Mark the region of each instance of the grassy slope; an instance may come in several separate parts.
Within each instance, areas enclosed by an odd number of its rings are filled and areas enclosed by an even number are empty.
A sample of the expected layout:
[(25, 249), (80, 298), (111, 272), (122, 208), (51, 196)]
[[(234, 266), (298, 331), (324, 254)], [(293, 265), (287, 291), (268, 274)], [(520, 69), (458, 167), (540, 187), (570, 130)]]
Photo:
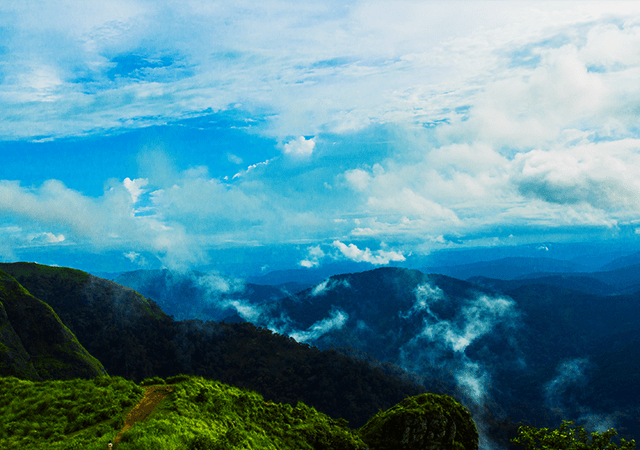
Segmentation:
[(126, 412), (142, 398), (143, 390), (132, 382), (116, 377), (107, 377), (103, 376), (88, 380), (77, 379), (73, 380), (37, 382), (22, 380), (12, 377), (0, 378), (0, 448), (7, 450), (14, 449), (105, 449), (107, 443), (122, 426)]
[[(197, 377), (175, 377), (173, 391), (155, 410), (147, 420), (139, 423), (122, 435), (118, 450), (155, 449), (177, 450), (216, 449), (242, 449), (255, 448), (279, 450), (298, 449), (364, 449), (365, 446), (355, 432), (346, 427), (346, 422), (332, 419), (303, 404), (295, 406), (269, 403), (256, 393)], [(104, 449), (109, 440), (113, 440), (123, 424), (126, 414), (142, 397), (143, 389), (133, 383), (118, 377), (99, 377), (92, 380), (33, 382), (9, 378), (0, 378), (0, 448), (8, 450), (15, 449)]]

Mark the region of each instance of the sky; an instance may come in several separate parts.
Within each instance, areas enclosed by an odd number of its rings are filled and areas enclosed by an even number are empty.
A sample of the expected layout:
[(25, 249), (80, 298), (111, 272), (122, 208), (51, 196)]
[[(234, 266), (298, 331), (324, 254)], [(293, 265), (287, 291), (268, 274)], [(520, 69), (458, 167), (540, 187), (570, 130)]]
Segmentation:
[(273, 1), (253, 2), (108, 0), (100, 2), (70, 1), (2, 1), (0, 9), (0, 260), (29, 260), (101, 271), (163, 267), (183, 269), (212, 265), (219, 257), (247, 259), (263, 272), (280, 259), (293, 268), (317, 268), (335, 261), (365, 262), (375, 266), (404, 263), (437, 250), (560, 242), (637, 242), (640, 229), (640, 1), (588, 1)]

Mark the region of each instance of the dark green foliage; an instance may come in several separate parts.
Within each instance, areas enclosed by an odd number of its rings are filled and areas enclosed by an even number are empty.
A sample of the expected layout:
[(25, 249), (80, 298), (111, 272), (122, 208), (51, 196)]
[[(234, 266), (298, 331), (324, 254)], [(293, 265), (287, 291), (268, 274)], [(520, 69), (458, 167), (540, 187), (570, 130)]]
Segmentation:
[(449, 396), (442, 396), (434, 394), (422, 394), (405, 400), (388, 410), (377, 414), (360, 430), (361, 437), (372, 450), (421, 450), (427, 448), (435, 450), (472, 450), (478, 448), (478, 432), (469, 411)]
[(557, 429), (539, 428), (528, 426), (521, 426), (518, 431), (518, 436), (512, 440), (513, 443), (524, 447), (528, 450), (609, 450), (619, 449), (630, 450), (635, 449), (635, 441), (620, 440), (620, 446), (610, 440), (618, 435), (614, 429), (610, 429), (604, 432), (597, 432), (589, 433), (581, 426), (574, 426), (573, 422), (563, 421), (562, 425)]
[(37, 382), (21, 380), (11, 377), (0, 379), (0, 449), (37, 449), (42, 448), (63, 449), (76, 447), (83, 448), (98, 441), (106, 443), (122, 426), (126, 412), (142, 398), (143, 389), (130, 382), (118, 377), (107, 377), (103, 376), (90, 380), (78, 379), (74, 380)]
[(0, 344), (0, 376), (17, 376), (30, 379), (67, 379), (77, 377), (91, 377), (106, 373), (101, 363), (87, 352), (72, 333), (63, 323), (51, 307), (33, 296), (13, 278), (4, 272), (0, 272)]

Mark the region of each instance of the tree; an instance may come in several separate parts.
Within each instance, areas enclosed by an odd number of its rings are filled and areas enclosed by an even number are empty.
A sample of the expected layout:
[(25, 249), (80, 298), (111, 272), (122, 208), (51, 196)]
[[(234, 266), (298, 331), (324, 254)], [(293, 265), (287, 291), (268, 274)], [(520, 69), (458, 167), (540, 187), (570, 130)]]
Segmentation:
[(606, 431), (589, 433), (581, 426), (574, 426), (572, 421), (563, 421), (562, 425), (558, 429), (538, 428), (527, 426), (521, 426), (518, 430), (518, 436), (510, 441), (517, 445), (523, 446), (528, 450), (611, 450), (616, 449), (627, 450), (631, 450), (635, 448), (635, 440), (627, 441), (624, 439), (620, 439), (620, 447), (610, 440), (618, 434), (613, 428)]

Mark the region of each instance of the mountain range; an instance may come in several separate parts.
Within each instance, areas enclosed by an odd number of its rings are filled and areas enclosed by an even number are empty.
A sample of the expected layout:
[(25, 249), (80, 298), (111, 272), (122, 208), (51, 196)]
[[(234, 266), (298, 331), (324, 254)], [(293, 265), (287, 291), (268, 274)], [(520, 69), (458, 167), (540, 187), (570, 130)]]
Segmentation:
[[(315, 284), (303, 283), (256, 284), (217, 273), (196, 272), (138, 271), (117, 275), (118, 283), (73, 270), (22, 263), (0, 265), (8, 280), (44, 305), (48, 304), (89, 355), (95, 357), (110, 374), (134, 379), (190, 373), (257, 390), (268, 399), (294, 404), (300, 400), (333, 417), (346, 418), (353, 426), (361, 426), (377, 411), (388, 408), (404, 398), (426, 391), (452, 395), (470, 408), (485, 443), (505, 448), (520, 422), (553, 427), (562, 419), (573, 419), (597, 430), (614, 425), (623, 437), (638, 436), (640, 347), (636, 332), (640, 323), (640, 266), (622, 264), (635, 261), (633, 257), (606, 263), (612, 269), (582, 272), (579, 265), (521, 258), (465, 265), (467, 281), (442, 274), (392, 267), (335, 275)], [(487, 277), (499, 267), (502, 278)], [(8, 328), (1, 328), (4, 341)]]
[[(580, 421), (593, 429), (616, 426), (624, 437), (640, 435), (636, 418), (640, 412), (640, 378), (638, 374), (640, 340), (637, 335), (640, 324), (640, 266), (633, 264), (635, 255), (607, 261), (603, 271), (592, 265), (588, 271), (577, 262), (557, 261), (547, 258), (508, 258), (445, 268), (441, 271), (466, 276), (464, 280), (441, 274), (401, 268), (385, 268), (356, 273), (335, 275), (298, 292), (289, 292), (280, 298), (243, 295), (239, 286), (232, 304), (221, 291), (201, 286), (200, 300), (207, 299), (209, 310), (224, 309), (228, 321), (238, 322), (244, 320), (322, 349), (339, 348), (351, 356), (390, 363), (403, 369), (420, 384), (434, 392), (448, 393), (463, 400), (486, 433), (499, 440), (500, 428), (512, 429), (518, 421), (550, 426), (564, 418)], [(150, 288), (141, 283), (135, 288), (147, 296)], [(197, 280), (199, 276), (191, 274), (188, 279)], [(246, 284), (248, 293), (254, 286)]]
[[(30, 263), (0, 264), (0, 269), (19, 286), (55, 311), (61, 321), (91, 355), (99, 360), (109, 374), (139, 381), (153, 376), (168, 377), (185, 373), (207, 377), (239, 387), (253, 389), (271, 401), (294, 404), (301, 401), (333, 417), (347, 420), (352, 426), (360, 427), (379, 410), (387, 409), (409, 396), (425, 392), (424, 387), (412, 380), (399, 368), (388, 363), (374, 366), (367, 362), (351, 358), (334, 350), (323, 351), (248, 323), (205, 322), (198, 320), (176, 321), (164, 313), (153, 300), (146, 298), (130, 288), (73, 269), (49, 267)], [(15, 375), (15, 370), (3, 369), (0, 376)], [(71, 378), (77, 374), (67, 374), (59, 378)]]

